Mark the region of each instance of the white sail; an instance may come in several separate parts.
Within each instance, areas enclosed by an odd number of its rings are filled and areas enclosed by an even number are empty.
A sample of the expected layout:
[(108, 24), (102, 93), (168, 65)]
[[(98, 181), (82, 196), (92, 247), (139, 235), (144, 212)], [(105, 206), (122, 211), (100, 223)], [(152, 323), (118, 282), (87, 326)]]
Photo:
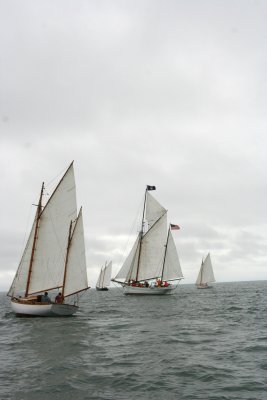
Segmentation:
[(203, 259), (201, 265), (197, 278), (196, 283), (196, 285), (198, 285), (202, 284), (202, 280), (203, 266)]
[(48, 201), (41, 214), (39, 222), (39, 226), (37, 235), (38, 239), (36, 243), (29, 289), (30, 294), (62, 286), (63, 282), (63, 278), (66, 252), (70, 222), (77, 217), (76, 195), (73, 165), (71, 165)]
[(212, 266), (210, 255), (210, 252), (206, 257), (203, 263), (203, 260), (201, 266), (196, 282), (197, 285), (204, 284), (212, 282), (215, 282), (215, 279)]
[(111, 261), (103, 267), (101, 269), (96, 285), (97, 288), (103, 288), (109, 286), (111, 278), (112, 267), (112, 263)]
[(138, 272), (137, 281), (158, 277), (156, 276), (161, 276), (163, 261), (165, 250), (166, 241), (167, 223), (167, 216), (166, 212), (150, 229), (142, 238), (141, 252), (140, 256)]
[(102, 285), (104, 273), (104, 269), (102, 266), (100, 272), (98, 279), (96, 283), (96, 287), (101, 288), (102, 288)]
[(105, 287), (109, 286), (111, 278), (112, 267), (112, 263), (111, 261), (105, 266), (104, 271), (104, 278), (103, 276), (102, 286)]
[(170, 233), (168, 242), (166, 245), (167, 229), (167, 210), (157, 202), (149, 192), (146, 192), (145, 214), (144, 219), (147, 223), (148, 230), (139, 234), (131, 251), (118, 274), (114, 279), (116, 281), (122, 280), (127, 283), (131, 280), (140, 281), (152, 280), (158, 277), (162, 277), (163, 272), (163, 280), (172, 280), (179, 279), (183, 277), (177, 252), (171, 232)]
[(171, 231), (169, 231), (167, 246), (166, 251), (166, 255), (164, 265), (163, 274), (162, 279), (167, 281), (170, 280), (180, 279), (184, 277), (183, 276), (179, 259), (177, 251)]
[(29, 237), (25, 248), (18, 268), (15, 276), (7, 295), (12, 297), (15, 293), (22, 294), (24, 293), (27, 283), (28, 276), (31, 256), (34, 238), (34, 235), (36, 223), (36, 216), (29, 236)]
[(129, 254), (121, 268), (117, 275), (115, 276), (114, 280), (128, 281), (130, 279), (136, 279), (136, 274), (138, 258), (140, 243), (140, 236), (139, 234)]
[(88, 288), (86, 261), (85, 251), (84, 234), (82, 210), (80, 210), (73, 232), (71, 240), (66, 269), (66, 278), (64, 292), (64, 296), (66, 297), (74, 293), (79, 292)]
[(148, 225), (148, 229), (149, 229), (155, 224), (157, 220), (163, 216), (166, 212), (166, 209), (160, 205), (160, 203), (148, 192), (146, 192), (146, 220)]

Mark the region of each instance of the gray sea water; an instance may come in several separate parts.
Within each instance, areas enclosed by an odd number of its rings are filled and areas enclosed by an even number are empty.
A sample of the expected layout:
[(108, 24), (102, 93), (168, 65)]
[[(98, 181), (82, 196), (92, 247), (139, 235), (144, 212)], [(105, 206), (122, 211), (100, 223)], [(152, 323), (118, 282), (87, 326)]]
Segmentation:
[(123, 295), (120, 289), (113, 289), (106, 292), (100, 292), (90, 289), (82, 300), (79, 313), (72, 317), (58, 318), (18, 318), (11, 313), (9, 299), (2, 293), (0, 299), (0, 400), (34, 400), (137, 399), (168, 399), (254, 400), (267, 400), (267, 281), (217, 284), (211, 290), (198, 290), (192, 285), (180, 285), (176, 293), (169, 296), (128, 297)]

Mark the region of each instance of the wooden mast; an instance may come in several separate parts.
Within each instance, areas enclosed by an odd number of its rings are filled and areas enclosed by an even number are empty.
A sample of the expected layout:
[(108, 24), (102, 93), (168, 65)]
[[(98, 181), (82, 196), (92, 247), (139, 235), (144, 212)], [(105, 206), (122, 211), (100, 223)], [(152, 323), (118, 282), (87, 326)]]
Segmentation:
[(71, 238), (72, 224), (72, 220), (70, 223), (68, 239), (67, 249), (66, 253), (66, 257), (64, 271), (63, 283), (62, 290), (62, 297), (64, 300), (64, 293), (66, 280), (67, 272), (67, 268), (69, 252), (70, 247), (71, 243)]
[(40, 217), (42, 210), (42, 199), (44, 188), (44, 183), (43, 181), (42, 186), (40, 196), (37, 208), (36, 219), (34, 237), (33, 244), (31, 254), (30, 262), (27, 280), (25, 295), (25, 297), (28, 297), (29, 290), (31, 277), (33, 264), (35, 249), (36, 244), (37, 240), (37, 236), (38, 228)]
[(148, 188), (146, 186), (145, 197), (143, 209), (142, 222), (140, 242), (138, 258), (137, 269), (136, 276), (136, 280), (138, 283), (138, 277), (140, 262), (141, 253), (142, 243), (142, 239), (144, 231), (144, 218), (146, 203), (147, 196), (147, 192)]
[(161, 276), (161, 280), (163, 280), (163, 276), (165, 264), (166, 257), (167, 251), (168, 242), (170, 233), (171, 225), (169, 225), (168, 236), (167, 234), (167, 239), (165, 247), (165, 251), (164, 256), (163, 264)]

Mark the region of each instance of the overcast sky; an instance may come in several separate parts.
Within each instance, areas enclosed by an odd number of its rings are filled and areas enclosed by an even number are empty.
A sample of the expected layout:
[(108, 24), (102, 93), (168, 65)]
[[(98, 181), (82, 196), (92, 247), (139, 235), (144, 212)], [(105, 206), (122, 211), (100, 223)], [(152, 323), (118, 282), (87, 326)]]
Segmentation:
[(216, 281), (267, 279), (267, 192), (266, 188), (267, 102), (267, 2), (263, 0), (79, 0), (0, 0), (0, 112), (1, 158), (0, 290), (7, 290), (14, 276), (32, 222), (35, 203), (43, 180), (50, 186), (74, 159), (78, 204), (83, 206), (89, 283), (94, 286), (100, 266), (112, 258), (115, 273), (121, 265), (140, 226), (142, 204), (146, 184), (158, 187), (153, 194), (168, 211), (169, 222), (180, 224), (182, 230), (174, 232), (175, 239), (186, 284), (196, 280), (202, 257), (211, 252)]

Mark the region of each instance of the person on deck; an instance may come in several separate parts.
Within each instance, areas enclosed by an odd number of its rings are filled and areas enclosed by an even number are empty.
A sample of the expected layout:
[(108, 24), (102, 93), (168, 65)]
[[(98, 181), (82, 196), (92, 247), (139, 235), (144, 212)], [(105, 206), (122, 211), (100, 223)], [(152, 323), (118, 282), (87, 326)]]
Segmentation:
[(63, 297), (61, 292), (59, 292), (57, 296), (55, 298), (55, 303), (59, 304), (63, 303)]
[(43, 296), (42, 294), (41, 300), (42, 302), (46, 302), (51, 303), (51, 300), (49, 296), (48, 297), (48, 292), (45, 292)]
[(158, 278), (156, 282), (156, 285), (159, 287), (161, 287), (162, 282), (161, 278)]

